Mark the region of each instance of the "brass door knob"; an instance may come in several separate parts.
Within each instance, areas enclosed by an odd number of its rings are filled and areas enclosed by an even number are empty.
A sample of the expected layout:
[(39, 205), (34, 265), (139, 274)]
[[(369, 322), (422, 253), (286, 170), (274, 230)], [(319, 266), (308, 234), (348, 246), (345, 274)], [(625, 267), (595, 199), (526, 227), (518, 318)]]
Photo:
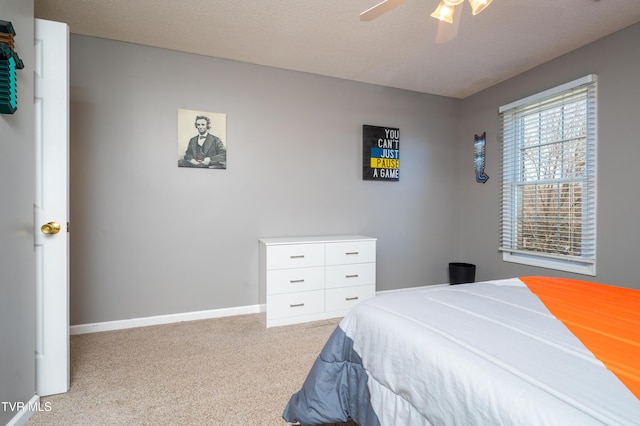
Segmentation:
[(56, 234), (60, 231), (61, 227), (59, 223), (55, 222), (49, 222), (49, 223), (42, 225), (41, 229), (42, 233), (47, 234)]

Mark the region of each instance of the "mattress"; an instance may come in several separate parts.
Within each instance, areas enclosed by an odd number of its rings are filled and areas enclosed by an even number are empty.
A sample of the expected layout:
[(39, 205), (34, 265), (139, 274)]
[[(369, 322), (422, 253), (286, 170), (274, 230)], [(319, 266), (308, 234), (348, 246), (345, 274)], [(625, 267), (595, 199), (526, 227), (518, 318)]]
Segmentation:
[(640, 291), (573, 280), (542, 277), (523, 277), (451, 286), (438, 286), (387, 293), (359, 304), (341, 321), (315, 362), (300, 390), (292, 396), (283, 413), (286, 422), (308, 425), (354, 420), (363, 425), (640, 425), (640, 373)]

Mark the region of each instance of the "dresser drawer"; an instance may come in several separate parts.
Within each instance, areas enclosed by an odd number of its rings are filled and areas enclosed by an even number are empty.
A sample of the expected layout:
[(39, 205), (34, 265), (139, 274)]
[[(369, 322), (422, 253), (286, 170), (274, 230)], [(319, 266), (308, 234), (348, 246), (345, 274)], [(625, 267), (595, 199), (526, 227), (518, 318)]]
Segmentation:
[(267, 316), (268, 320), (271, 319), (283, 318), (320, 313), (324, 311), (324, 296), (325, 292), (322, 290), (284, 294), (270, 295), (267, 296), (267, 307), (268, 305)]
[(375, 296), (375, 285), (365, 285), (363, 286), (358, 286), (341, 288), (327, 289), (325, 293), (325, 308), (327, 312), (336, 311), (347, 311), (360, 302), (371, 298)]
[(365, 285), (370, 284), (375, 284), (376, 270), (376, 263), (358, 263), (360, 264), (337, 265), (327, 266), (325, 269), (325, 287), (330, 288)]
[(324, 286), (325, 271), (323, 267), (313, 267), (309, 268), (284, 269), (270, 270), (266, 272), (267, 286), (267, 290), (268, 294), (276, 294), (298, 292), (316, 290), (322, 290)]
[(325, 251), (326, 265), (336, 265), (356, 263), (361, 263), (376, 262), (376, 241), (354, 241), (352, 242), (327, 243)]
[(266, 270), (311, 267), (324, 265), (324, 244), (293, 244), (291, 245), (277, 245), (268, 247), (266, 255)]

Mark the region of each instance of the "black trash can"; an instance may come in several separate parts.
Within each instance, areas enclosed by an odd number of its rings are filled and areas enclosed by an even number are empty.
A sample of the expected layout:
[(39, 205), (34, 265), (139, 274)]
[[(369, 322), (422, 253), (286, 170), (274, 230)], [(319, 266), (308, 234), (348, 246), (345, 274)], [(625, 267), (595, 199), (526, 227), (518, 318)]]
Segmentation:
[(474, 264), (455, 262), (451, 262), (453, 263), (449, 263), (449, 272), (450, 284), (474, 283), (475, 279), (475, 271), (476, 267)]

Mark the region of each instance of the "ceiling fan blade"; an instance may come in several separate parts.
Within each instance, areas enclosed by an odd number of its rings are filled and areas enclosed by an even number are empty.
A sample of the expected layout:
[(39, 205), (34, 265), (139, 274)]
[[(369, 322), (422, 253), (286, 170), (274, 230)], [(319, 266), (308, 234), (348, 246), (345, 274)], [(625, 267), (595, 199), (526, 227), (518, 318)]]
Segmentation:
[(457, 36), (460, 23), (462, 15), (462, 8), (463, 4), (459, 4), (459, 5), (455, 7), (453, 18), (453, 23), (449, 23), (444, 21), (439, 21), (439, 23), (435, 40), (437, 44), (444, 44), (453, 39)]
[(360, 21), (370, 21), (378, 17), (400, 5), (407, 0), (384, 0), (378, 4), (366, 10), (360, 14)]

